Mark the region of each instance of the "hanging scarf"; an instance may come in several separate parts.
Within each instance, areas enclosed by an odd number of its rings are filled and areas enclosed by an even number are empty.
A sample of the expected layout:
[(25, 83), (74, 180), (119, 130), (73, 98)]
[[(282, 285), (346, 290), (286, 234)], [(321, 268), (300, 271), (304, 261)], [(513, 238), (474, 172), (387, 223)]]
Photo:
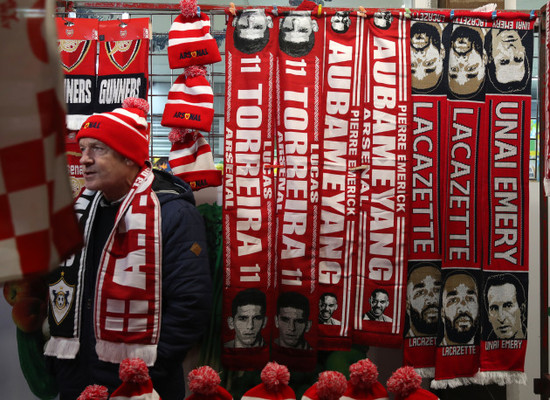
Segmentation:
[[(100, 360), (117, 363), (128, 357), (140, 357), (149, 365), (153, 365), (156, 359), (156, 349), (160, 332), (161, 302), (161, 230), (160, 203), (152, 188), (154, 176), (151, 169), (147, 168), (141, 171), (118, 210), (113, 228), (107, 240), (100, 260), (95, 288), (94, 326), (97, 340), (96, 350)], [(61, 358), (75, 358), (79, 348), (81, 312), (83, 312), (82, 296), (84, 273), (86, 265), (86, 246), (83, 251), (66, 261), (56, 273), (49, 286), (49, 323), (52, 336), (46, 345), (45, 354)], [(101, 193), (85, 190), (76, 202), (75, 209), (85, 232), (85, 242), (89, 243), (97, 208), (103, 197)]]

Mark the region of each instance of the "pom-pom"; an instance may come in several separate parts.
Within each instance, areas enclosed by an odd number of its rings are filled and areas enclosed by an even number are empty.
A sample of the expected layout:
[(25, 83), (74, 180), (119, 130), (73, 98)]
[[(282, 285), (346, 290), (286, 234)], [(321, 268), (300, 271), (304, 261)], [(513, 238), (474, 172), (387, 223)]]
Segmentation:
[(150, 379), (148, 368), (146, 364), (142, 359), (138, 358), (127, 358), (122, 361), (119, 368), (119, 375), (120, 379), (124, 382), (143, 383)]
[(387, 390), (402, 397), (407, 397), (415, 391), (421, 386), (422, 379), (419, 374), (415, 371), (413, 367), (409, 366), (398, 368), (387, 381)]
[(186, 128), (172, 128), (172, 129), (169, 134), (168, 137), (171, 143), (175, 144), (176, 143), (183, 143), (185, 142), (187, 138), (192, 137), (191, 135), (196, 131)]
[(206, 74), (206, 67), (203, 65), (191, 65), (193, 66), (186, 67), (183, 72), (183, 74), (187, 77), (185, 78), (189, 78), (197, 76), (205, 76)]
[(284, 386), (288, 385), (290, 378), (290, 374), (288, 368), (275, 362), (268, 362), (261, 372), (261, 379), (264, 384), (268, 390), (275, 392), (281, 390)]
[(194, 393), (204, 395), (212, 395), (216, 393), (218, 389), (217, 388), (221, 381), (221, 380), (218, 374), (215, 370), (208, 366), (203, 366), (193, 370), (189, 372), (188, 376), (189, 384), (189, 389)]
[(376, 382), (378, 378), (378, 371), (376, 365), (368, 359), (363, 359), (353, 364), (349, 367), (350, 375), (350, 383), (355, 387), (365, 390), (369, 389)]
[(194, 17), (197, 13), (197, 1), (195, 0), (181, 0), (180, 3), (180, 7), (182, 16), (189, 18)]
[(342, 373), (335, 371), (325, 371), (320, 374), (317, 383), (317, 390), (320, 400), (337, 400), (342, 396), (345, 391), (347, 387), (347, 381), (345, 377)]
[(148, 102), (144, 99), (133, 97), (129, 97), (124, 100), (122, 104), (122, 108), (126, 109), (127, 108), (134, 108), (138, 109), (142, 111), (146, 114), (149, 112), (149, 106)]
[(105, 386), (99, 385), (91, 385), (87, 386), (77, 399), (78, 400), (107, 400), (109, 395), (108, 390)]

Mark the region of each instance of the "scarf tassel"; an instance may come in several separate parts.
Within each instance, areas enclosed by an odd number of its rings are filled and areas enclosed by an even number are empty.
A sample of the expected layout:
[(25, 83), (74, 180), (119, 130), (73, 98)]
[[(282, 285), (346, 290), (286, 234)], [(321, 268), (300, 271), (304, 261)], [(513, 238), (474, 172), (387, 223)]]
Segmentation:
[(74, 359), (79, 350), (80, 344), (78, 338), (51, 337), (48, 341), (45, 346), (44, 354), (48, 356), (53, 356), (62, 359)]
[(115, 363), (120, 363), (127, 358), (140, 358), (149, 366), (153, 366), (156, 360), (157, 352), (157, 345), (151, 345), (135, 344), (116, 342), (110, 342), (103, 340), (98, 340), (96, 344), (96, 351), (100, 360)]

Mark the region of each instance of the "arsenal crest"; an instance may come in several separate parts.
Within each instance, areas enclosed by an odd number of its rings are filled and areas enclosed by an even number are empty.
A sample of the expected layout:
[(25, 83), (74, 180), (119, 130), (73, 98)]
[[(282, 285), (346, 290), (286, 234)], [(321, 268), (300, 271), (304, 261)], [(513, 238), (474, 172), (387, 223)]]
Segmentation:
[(85, 58), (87, 54), (91, 47), (91, 41), (85, 40), (58, 40), (58, 48), (60, 55), (62, 68), (67, 72), (72, 72)]
[(141, 40), (126, 40), (124, 41), (111, 41), (105, 42), (105, 46), (107, 54), (112, 63), (118, 70), (123, 71), (129, 66), (130, 66), (138, 54), (141, 44)]
[(74, 295), (74, 285), (69, 285), (64, 279), (63, 274), (60, 279), (55, 283), (49, 285), (49, 293), (50, 307), (53, 312), (52, 314), (57, 325), (61, 324), (67, 315), (73, 303)]

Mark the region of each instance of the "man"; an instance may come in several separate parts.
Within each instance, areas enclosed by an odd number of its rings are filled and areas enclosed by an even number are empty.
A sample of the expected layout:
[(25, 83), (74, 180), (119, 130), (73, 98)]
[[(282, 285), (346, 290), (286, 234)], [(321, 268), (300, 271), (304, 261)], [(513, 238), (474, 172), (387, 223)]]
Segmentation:
[(487, 66), (489, 76), (493, 84), (498, 91), (505, 93), (516, 92), (525, 90), (530, 77), (529, 58), (518, 31), (514, 30), (507, 30), (491, 29), (490, 33), (486, 36), (485, 45), (489, 58)]
[(440, 25), (436, 23), (414, 22), (411, 25), (410, 35), (411, 59), (411, 83), (414, 90), (425, 93), (437, 87), (442, 80), (443, 72), (443, 63), (445, 56), (445, 50), (442, 44)]
[(382, 11), (380, 12), (375, 12), (373, 16), (373, 21), (374, 25), (380, 29), (386, 30), (389, 29), (393, 20), (393, 17), (390, 11)]
[(350, 13), (349, 11), (336, 11), (334, 15), (331, 18), (331, 27), (334, 32), (339, 33), (345, 33), (348, 31), (351, 24)]
[(333, 313), (337, 310), (338, 306), (337, 298), (334, 293), (327, 292), (327, 293), (322, 294), (319, 300), (319, 323), (326, 325), (341, 325), (341, 322), (333, 318)]
[(292, 57), (302, 57), (308, 54), (312, 49), (315, 43), (315, 33), (319, 28), (316, 20), (312, 19), (310, 10), (298, 10), (292, 11), (285, 17), (280, 19), (279, 36), (279, 47), (283, 52)]
[(266, 16), (264, 9), (244, 9), (238, 16), (233, 19), (232, 25), (235, 27), (233, 36), (235, 47), (243, 53), (250, 54), (263, 50), (269, 41), (270, 35), (270, 30), (273, 26), (273, 22), (271, 16)]
[(444, 324), (444, 337), (441, 344), (444, 346), (462, 344), (474, 344), (478, 328), (478, 318), (479, 314), (478, 297), (478, 289), (476, 281), (473, 276), (466, 272), (453, 272), (447, 276), (443, 287), (442, 302), (442, 317)]
[[(50, 285), (50, 308), (49, 322), (51, 337), (46, 346), (47, 361), (57, 381), (61, 400), (74, 400), (90, 384), (104, 385), (111, 392), (120, 386), (119, 365), (124, 358), (140, 357), (149, 365), (154, 388), (163, 399), (181, 400), (185, 398), (182, 363), (188, 350), (197, 343), (208, 324), (211, 304), (211, 283), (203, 219), (195, 207), (193, 194), (188, 184), (165, 172), (152, 170), (149, 160), (149, 128), (146, 120), (148, 109), (147, 101), (139, 99), (126, 99), (121, 109), (88, 117), (76, 137), (82, 154), (81, 160), (86, 189), (77, 200), (75, 208), (84, 231), (85, 243), (83, 250), (69, 259), (53, 274)], [(65, 292), (67, 301), (62, 304), (55, 304), (56, 293)]]
[(488, 318), (493, 330), (489, 334), (487, 340), (502, 339), (526, 339), (526, 328), (525, 326), (527, 307), (524, 289), (519, 280), (513, 275), (509, 273), (490, 276), (487, 280), (485, 286), (485, 299)]
[(275, 318), (275, 324), (279, 331), (279, 337), (274, 340), (275, 344), (284, 347), (302, 350), (311, 350), (311, 347), (304, 337), (306, 333), (310, 330), (312, 323), (309, 319), (310, 308), (308, 298), (297, 292), (285, 292), (279, 295), (277, 302), (277, 314)]
[(409, 275), (407, 286), (407, 312), (410, 328), (405, 337), (414, 337), (434, 335), (437, 333), (439, 318), (439, 299), (441, 288), (441, 273), (439, 268), (435, 265), (428, 263), (423, 263), (412, 269)]
[(385, 309), (390, 305), (388, 292), (384, 289), (378, 288), (373, 290), (369, 298), (370, 310), (363, 315), (363, 320), (367, 320), (385, 322), (392, 322), (392, 318), (385, 315), (384, 314)]
[(487, 57), (483, 45), (482, 29), (459, 25), (454, 27), (451, 33), (448, 66), (448, 82), (449, 88), (454, 95), (461, 98), (470, 98), (474, 96), (482, 89), (485, 78), (485, 67), (487, 63)]
[(230, 329), (235, 331), (235, 339), (224, 343), (224, 347), (231, 348), (243, 348), (260, 347), (266, 345), (260, 331), (265, 327), (267, 321), (266, 312), (266, 295), (258, 289), (250, 288), (238, 292), (232, 303), (232, 316), (228, 318), (228, 325)]

